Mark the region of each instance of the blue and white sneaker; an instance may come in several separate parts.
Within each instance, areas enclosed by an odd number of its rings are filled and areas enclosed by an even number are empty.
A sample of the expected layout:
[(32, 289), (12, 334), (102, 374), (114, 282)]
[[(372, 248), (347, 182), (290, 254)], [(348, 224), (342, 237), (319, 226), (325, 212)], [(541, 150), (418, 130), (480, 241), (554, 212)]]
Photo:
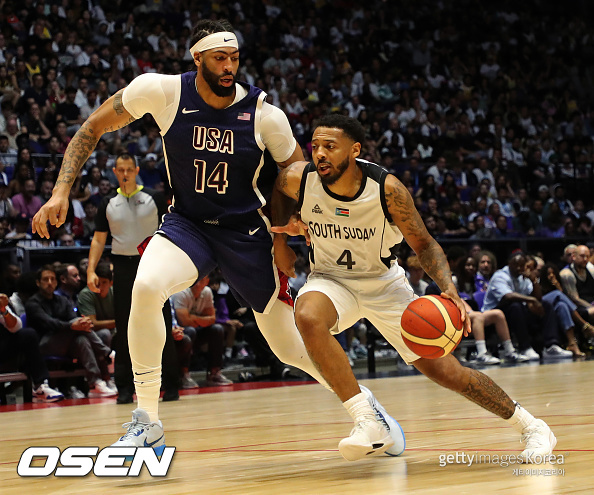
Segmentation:
[(63, 400), (65, 396), (59, 391), (51, 388), (46, 379), (37, 389), (33, 389), (32, 393), (33, 403), (51, 403)]
[(151, 422), (148, 414), (145, 410), (136, 408), (132, 414), (132, 421), (122, 425), (122, 427), (127, 428), (127, 432), (117, 441), (110, 446), (117, 447), (152, 447), (158, 457), (162, 455), (166, 446), (164, 438), (164, 432), (161, 421), (155, 422)]
[(374, 409), (377, 420), (385, 426), (394, 442), (394, 445), (387, 449), (385, 453), (391, 456), (398, 456), (404, 452), (406, 445), (405, 435), (401, 426), (394, 418), (389, 415), (385, 409), (379, 402), (368, 388), (362, 385), (359, 385), (361, 390), (366, 395), (371, 406)]

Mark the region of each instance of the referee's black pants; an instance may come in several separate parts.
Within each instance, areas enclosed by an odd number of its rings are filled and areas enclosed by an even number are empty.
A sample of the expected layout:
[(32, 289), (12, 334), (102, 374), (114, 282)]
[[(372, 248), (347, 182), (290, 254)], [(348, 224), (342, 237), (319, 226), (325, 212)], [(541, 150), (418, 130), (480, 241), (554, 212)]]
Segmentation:
[[(115, 319), (117, 331), (113, 339), (112, 346), (116, 353), (114, 368), (114, 378), (118, 390), (134, 393), (134, 388), (132, 366), (129, 352), (128, 335), (128, 323), (130, 312), (133, 286), (141, 256), (130, 256), (112, 255), (114, 278), (113, 282)], [(172, 318), (170, 304), (167, 300), (162, 310), (166, 328), (166, 339), (162, 357), (162, 385), (165, 390), (179, 390), (179, 369), (175, 345), (172, 334)]]

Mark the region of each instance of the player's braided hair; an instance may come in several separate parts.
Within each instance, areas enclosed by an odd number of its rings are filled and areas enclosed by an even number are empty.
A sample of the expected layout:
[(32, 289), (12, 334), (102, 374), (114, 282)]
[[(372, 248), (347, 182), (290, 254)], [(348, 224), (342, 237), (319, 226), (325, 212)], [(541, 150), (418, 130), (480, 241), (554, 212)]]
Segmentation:
[(211, 34), (219, 32), (235, 32), (229, 21), (225, 19), (215, 20), (203, 19), (198, 21), (194, 27), (190, 42), (190, 46), (192, 46), (201, 39)]

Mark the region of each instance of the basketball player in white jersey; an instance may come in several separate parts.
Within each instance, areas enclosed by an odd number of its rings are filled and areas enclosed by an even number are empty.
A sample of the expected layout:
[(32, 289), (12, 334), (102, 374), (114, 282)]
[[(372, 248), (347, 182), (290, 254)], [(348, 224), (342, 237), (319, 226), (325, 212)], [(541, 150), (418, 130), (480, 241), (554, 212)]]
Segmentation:
[[(504, 419), (521, 434), (526, 445), (521, 457), (528, 463), (535, 455), (550, 455), (557, 441), (546, 422), (534, 417), (513, 400), (487, 376), (477, 370), (463, 367), (452, 354), (439, 359), (421, 358), (408, 349), (401, 338), (400, 323), (402, 312), (416, 297), (394, 255), (396, 247), (404, 239), (417, 254), (423, 268), (442, 290), (442, 295), (454, 301), (461, 311), (466, 336), (470, 331), (470, 321), (453, 283), (447, 260), (440, 246), (428, 233), (408, 191), (398, 179), (379, 166), (358, 158), (365, 135), (364, 129), (357, 120), (339, 114), (320, 118), (312, 138), (313, 163), (296, 162), (281, 171), (276, 181), (276, 190), (298, 201), (301, 218), (271, 230), (296, 235), (307, 234), (310, 250), (311, 275), (298, 294), (295, 309), (296, 322), (312, 360), (353, 417), (355, 424), (350, 437), (340, 441), (339, 448), (344, 456), (351, 459), (365, 458), (371, 444), (382, 436), (368, 409), (366, 397), (360, 390), (339, 344), (331, 335), (345, 330), (361, 318), (367, 318), (394, 347), (405, 361), (437, 383), (458, 393)], [(284, 223), (287, 219), (275, 218), (276, 225)]]
[[(277, 169), (304, 158), (293, 135), (286, 115), (279, 109), (265, 102), (265, 95), (259, 88), (235, 81), (239, 64), (238, 41), (228, 22), (203, 19), (195, 25), (191, 51), (197, 69), (180, 75), (143, 74), (108, 100), (85, 121), (68, 146), (52, 197), (34, 217), (33, 230), (48, 238), (47, 222), (59, 226), (65, 222), (69, 192), (78, 173), (103, 133), (121, 128), (148, 113), (154, 117), (163, 138), (168, 176), (174, 197), (173, 204), (142, 255), (134, 284), (129, 322), (129, 347), (138, 404), (126, 433), (113, 445), (126, 446), (152, 446), (158, 455), (165, 450), (165, 436), (158, 409), (161, 380), (161, 358), (166, 332), (161, 309), (171, 295), (187, 288), (206, 276), (216, 266), (220, 267), (234, 295), (252, 307), (260, 330), (279, 360), (303, 370), (329, 388), (309, 358), (294, 321), (286, 274), (292, 274), (295, 255), (281, 235), (271, 235), (270, 222), (263, 211), (273, 190)], [(406, 447), (402, 430), (365, 387), (360, 387), (368, 398), (367, 410), (377, 415), (377, 425), (383, 436), (369, 451), (373, 454), (399, 455)], [(275, 261), (286, 273), (278, 274)]]

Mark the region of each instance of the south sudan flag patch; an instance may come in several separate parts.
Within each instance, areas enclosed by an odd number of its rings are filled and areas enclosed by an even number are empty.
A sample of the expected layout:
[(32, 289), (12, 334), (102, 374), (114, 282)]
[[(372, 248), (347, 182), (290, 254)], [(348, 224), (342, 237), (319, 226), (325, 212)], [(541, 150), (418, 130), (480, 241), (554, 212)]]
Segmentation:
[(335, 211), (335, 214), (336, 216), (349, 217), (350, 215), (349, 209), (337, 207)]

